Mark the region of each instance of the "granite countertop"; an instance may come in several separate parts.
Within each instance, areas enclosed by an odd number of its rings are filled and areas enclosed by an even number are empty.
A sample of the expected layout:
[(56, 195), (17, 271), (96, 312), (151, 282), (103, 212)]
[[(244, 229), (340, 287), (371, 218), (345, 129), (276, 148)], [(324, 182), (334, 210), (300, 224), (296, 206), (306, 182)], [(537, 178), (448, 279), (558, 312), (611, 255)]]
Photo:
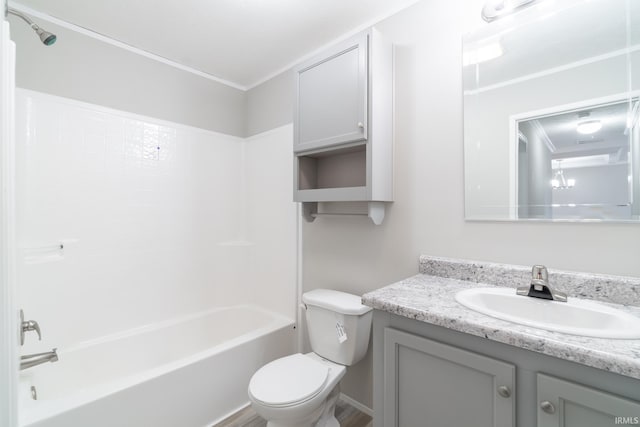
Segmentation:
[[(640, 379), (640, 340), (607, 339), (577, 336), (543, 330), (505, 321), (476, 312), (461, 305), (455, 299), (455, 294), (461, 290), (479, 287), (504, 287), (479, 282), (425, 274), (420, 274), (366, 294), (362, 298), (363, 304), (379, 310), (427, 323), (466, 333), (509, 345), (631, 377)], [(602, 304), (613, 307), (640, 317), (640, 307), (616, 304), (600, 300)], [(422, 257), (421, 266), (426, 257)]]

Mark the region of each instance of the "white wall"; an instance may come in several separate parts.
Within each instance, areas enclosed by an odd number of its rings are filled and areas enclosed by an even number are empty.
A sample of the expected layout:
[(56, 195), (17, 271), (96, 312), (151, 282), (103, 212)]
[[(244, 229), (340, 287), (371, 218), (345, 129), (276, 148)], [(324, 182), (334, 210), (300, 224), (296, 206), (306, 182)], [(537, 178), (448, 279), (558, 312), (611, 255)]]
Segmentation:
[(250, 136), (273, 129), (291, 123), (295, 84), (293, 71), (289, 70), (258, 86), (247, 91), (246, 128), (245, 136)]

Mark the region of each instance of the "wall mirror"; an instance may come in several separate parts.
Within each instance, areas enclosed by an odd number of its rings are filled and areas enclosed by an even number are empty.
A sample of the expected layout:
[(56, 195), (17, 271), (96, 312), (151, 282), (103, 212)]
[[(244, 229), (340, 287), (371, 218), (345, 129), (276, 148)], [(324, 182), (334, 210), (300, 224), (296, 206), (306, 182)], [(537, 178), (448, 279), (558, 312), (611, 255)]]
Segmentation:
[(538, 0), (527, 8), (487, 24), (463, 37), (465, 216), (467, 220), (635, 221), (640, 221), (640, 0)]

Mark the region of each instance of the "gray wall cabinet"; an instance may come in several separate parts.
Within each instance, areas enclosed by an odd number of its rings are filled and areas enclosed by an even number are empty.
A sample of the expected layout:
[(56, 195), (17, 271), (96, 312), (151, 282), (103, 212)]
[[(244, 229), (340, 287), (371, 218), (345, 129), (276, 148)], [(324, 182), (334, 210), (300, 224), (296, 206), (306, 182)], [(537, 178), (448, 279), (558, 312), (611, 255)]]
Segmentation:
[(529, 427), (610, 427), (622, 425), (640, 425), (640, 380), (597, 369), (434, 325), (381, 311), (375, 310), (373, 320), (373, 348), (374, 427), (483, 427), (506, 426)]
[(297, 95), (294, 114), (294, 152), (308, 151), (367, 139), (367, 125), (368, 113), (367, 108), (368, 76), (368, 34), (365, 33), (340, 44), (296, 68), (297, 86)]
[(294, 139), (294, 200), (303, 203), (304, 217), (311, 222), (319, 214), (317, 202), (368, 202), (368, 214), (375, 223), (381, 223), (384, 217), (384, 203), (393, 201), (393, 46), (374, 28), (334, 46), (295, 68)]

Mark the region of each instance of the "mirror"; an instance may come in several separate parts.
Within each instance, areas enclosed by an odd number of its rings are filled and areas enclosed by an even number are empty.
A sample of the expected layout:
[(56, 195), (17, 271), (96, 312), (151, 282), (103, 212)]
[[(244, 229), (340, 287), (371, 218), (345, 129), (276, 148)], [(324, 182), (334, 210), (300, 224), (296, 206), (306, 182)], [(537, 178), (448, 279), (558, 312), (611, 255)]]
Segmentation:
[(539, 0), (527, 8), (483, 26), (463, 38), (464, 129), (465, 181), (465, 218), (472, 220), (640, 221), (640, 1), (618, 0)]

